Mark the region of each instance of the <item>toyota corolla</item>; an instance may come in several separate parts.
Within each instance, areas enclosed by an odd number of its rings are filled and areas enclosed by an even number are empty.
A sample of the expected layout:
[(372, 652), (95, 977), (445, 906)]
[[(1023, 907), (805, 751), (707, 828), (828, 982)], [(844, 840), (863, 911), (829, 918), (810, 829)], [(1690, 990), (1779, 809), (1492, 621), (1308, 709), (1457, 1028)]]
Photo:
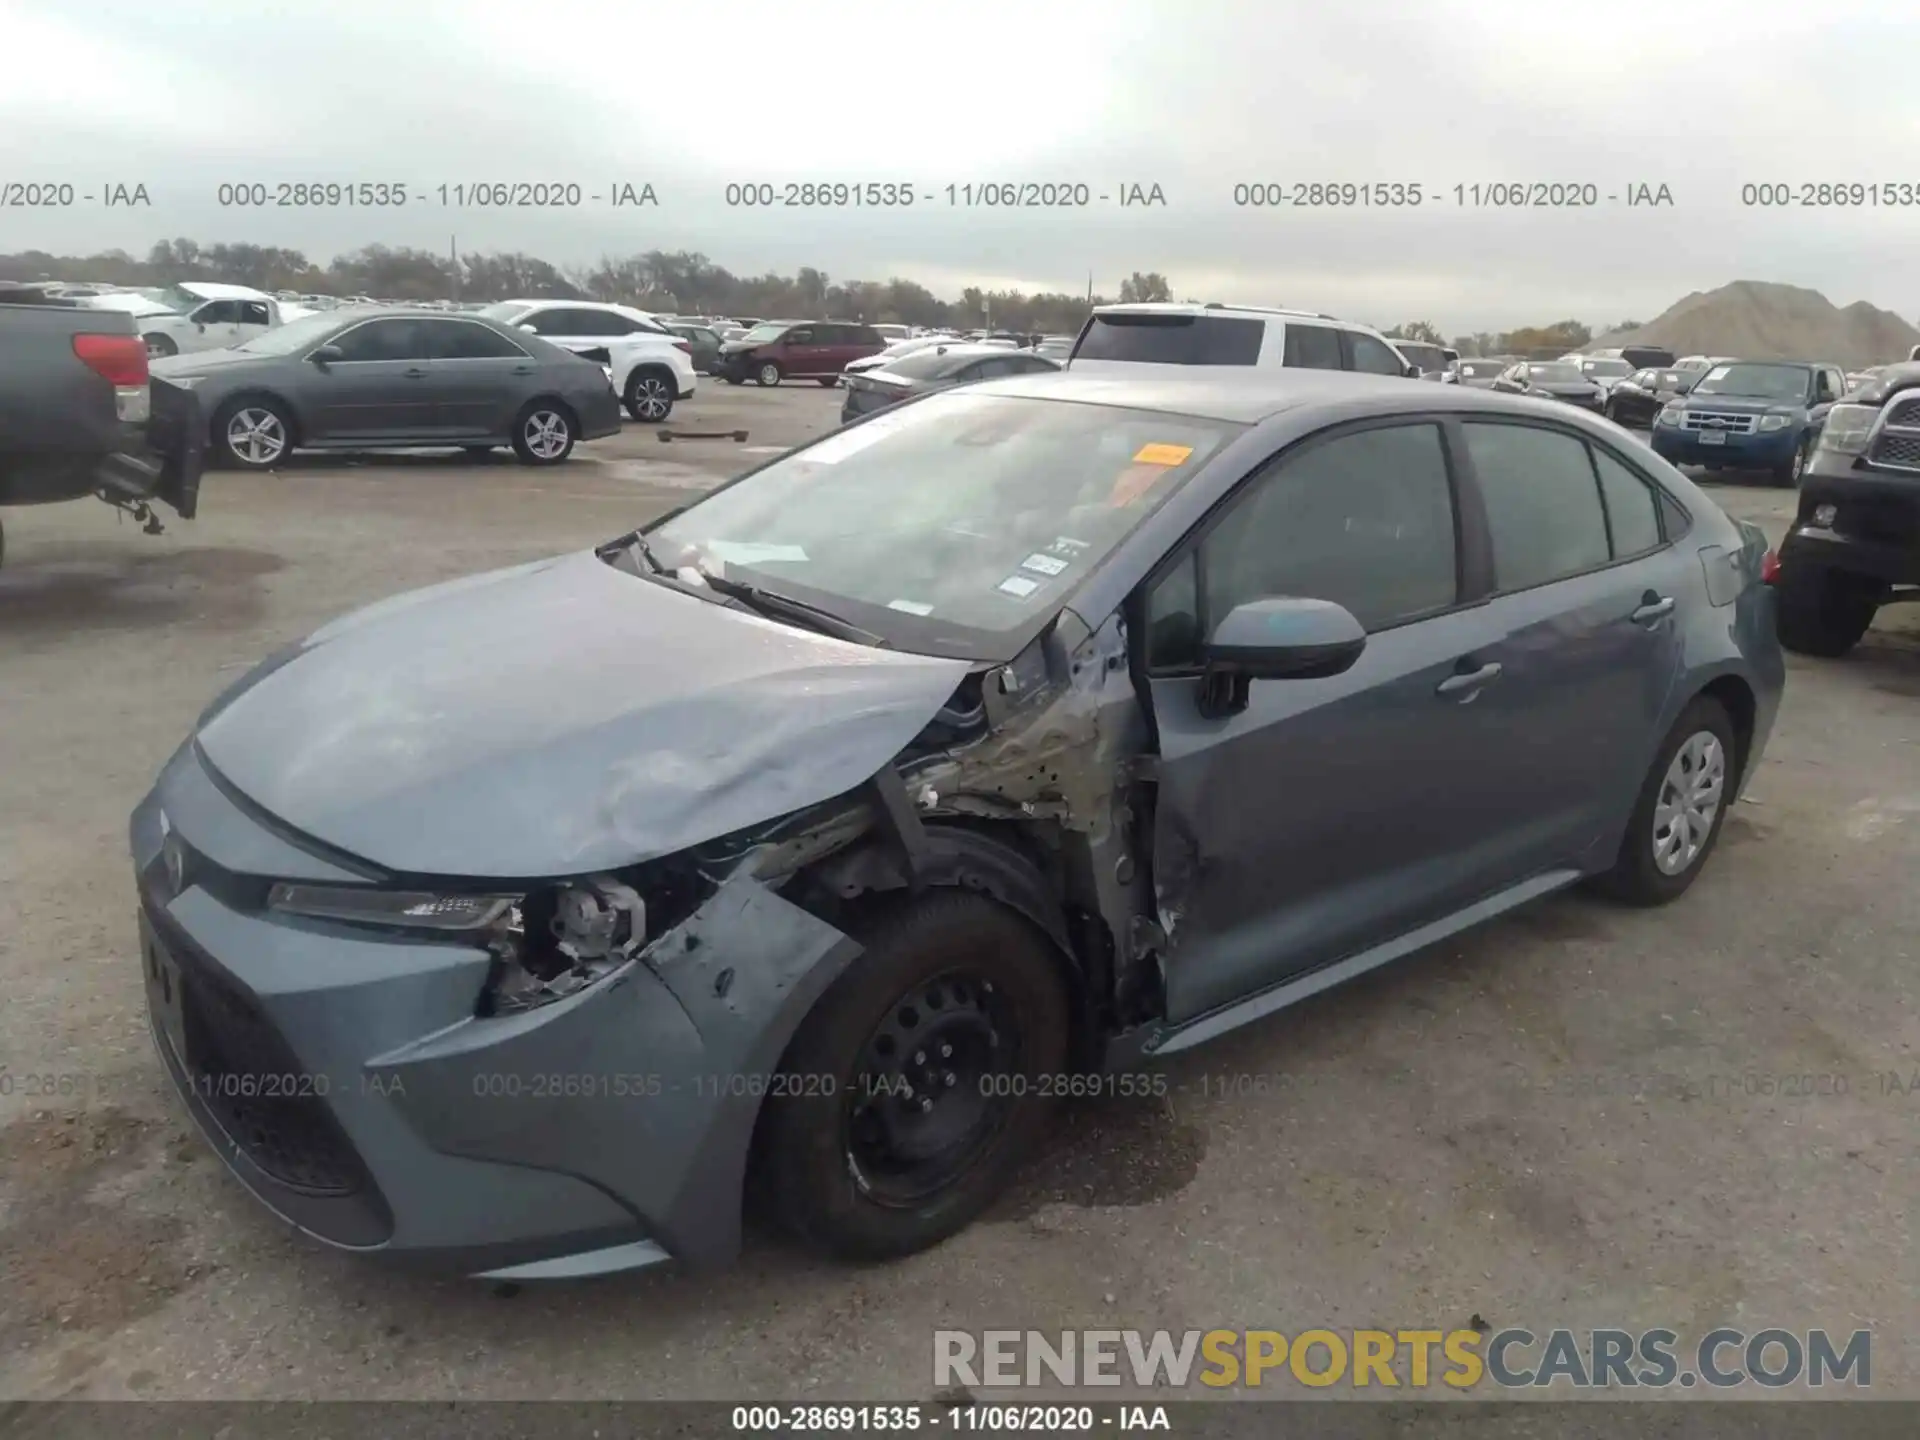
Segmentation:
[(1066, 1074), (1121, 1087), (1164, 1058), (1478, 922), (1586, 879), (1634, 904), (1674, 901), (1696, 879), (1767, 739), (1783, 684), (1764, 539), (1615, 427), (1565, 405), (1345, 373), (1289, 370), (1144, 378), (1057, 374), (985, 382), (902, 403), (770, 462), (657, 522), (599, 547), (400, 596), (337, 621), (251, 671), (209, 707), (130, 823), (149, 1007), (158, 1054), (198, 1125), (240, 1179), (286, 1220), (333, 1245), (498, 1277), (552, 1277), (733, 1256), (747, 1198), (830, 1254), (878, 1258), (928, 1247), (975, 1218), (1042, 1135)]

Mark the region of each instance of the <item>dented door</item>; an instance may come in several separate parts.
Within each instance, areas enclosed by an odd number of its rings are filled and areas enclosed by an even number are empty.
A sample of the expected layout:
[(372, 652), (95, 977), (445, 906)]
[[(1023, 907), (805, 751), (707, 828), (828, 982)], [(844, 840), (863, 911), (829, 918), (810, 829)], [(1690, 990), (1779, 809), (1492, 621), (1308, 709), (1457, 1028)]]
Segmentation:
[(1515, 802), (1504, 752), (1509, 724), (1492, 691), (1467, 704), (1437, 691), (1463, 656), (1494, 647), (1504, 635), (1490, 607), (1477, 607), (1376, 635), (1351, 671), (1329, 679), (1254, 681), (1244, 713), (1208, 720), (1197, 710), (1197, 678), (1156, 678), (1149, 682), (1161, 746), (1152, 858), (1164, 929), (1170, 930), (1165, 977), (1169, 1020), (1187, 1020), (1414, 928), (1494, 889), (1515, 864)]

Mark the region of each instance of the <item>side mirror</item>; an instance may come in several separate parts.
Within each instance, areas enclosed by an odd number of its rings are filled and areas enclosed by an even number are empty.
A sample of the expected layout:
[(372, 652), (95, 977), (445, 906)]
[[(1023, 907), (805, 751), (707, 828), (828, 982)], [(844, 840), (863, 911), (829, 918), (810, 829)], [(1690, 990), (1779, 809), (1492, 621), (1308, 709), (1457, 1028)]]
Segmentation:
[(1245, 602), (1224, 616), (1203, 649), (1203, 672), (1199, 703), (1202, 715), (1216, 719), (1246, 709), (1251, 680), (1327, 678), (1349, 670), (1364, 650), (1367, 634), (1357, 618), (1339, 604), (1321, 599), (1277, 597)]
[(1410, 362), (1406, 362), (1403, 371), (1404, 377), (1417, 379), (1421, 377), (1423, 373), (1419, 366)]
[(528, 333), (537, 333), (534, 325), (530, 322), (524, 322), (517, 325), (517, 328)]
[(344, 352), (339, 346), (332, 344), (326, 344), (315, 349), (308, 357), (311, 362), (323, 367), (328, 364), (344, 360)]

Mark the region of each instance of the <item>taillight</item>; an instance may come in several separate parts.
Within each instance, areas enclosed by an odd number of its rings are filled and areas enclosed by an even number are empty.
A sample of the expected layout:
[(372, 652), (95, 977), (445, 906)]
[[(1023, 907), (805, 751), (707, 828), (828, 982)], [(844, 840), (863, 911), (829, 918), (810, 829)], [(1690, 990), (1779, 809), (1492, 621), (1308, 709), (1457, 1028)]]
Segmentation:
[(91, 369), (116, 386), (146, 385), (150, 377), (145, 341), (140, 336), (83, 333), (74, 335), (71, 342), (75, 355)]
[(138, 336), (83, 333), (72, 336), (71, 345), (76, 357), (114, 386), (117, 418), (123, 423), (144, 424), (150, 419), (150, 374), (145, 341)]
[(684, 341), (673, 341), (674, 348), (689, 355), (693, 354), (691, 344)]
[(1763, 584), (1771, 585), (1776, 582), (1780, 569), (1779, 556), (1770, 549), (1764, 554), (1761, 565), (1760, 577)]

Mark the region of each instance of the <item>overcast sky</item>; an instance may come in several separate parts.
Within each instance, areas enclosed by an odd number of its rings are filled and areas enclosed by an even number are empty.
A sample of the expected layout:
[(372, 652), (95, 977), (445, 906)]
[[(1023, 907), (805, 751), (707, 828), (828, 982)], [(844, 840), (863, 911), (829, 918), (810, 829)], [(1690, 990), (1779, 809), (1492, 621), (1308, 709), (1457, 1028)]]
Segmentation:
[[(835, 279), (911, 277), (950, 297), (967, 285), (1113, 292), (1132, 269), (1166, 272), (1178, 297), (1301, 305), (1385, 324), (1428, 318), (1450, 333), (1572, 317), (1596, 324), (1651, 316), (1687, 292), (1745, 278), (1788, 282), (1920, 317), (1920, 210), (1743, 208), (1743, 182), (1920, 182), (1920, 7), (1885, 0), (1638, 5), (1537, 0), (701, 0), (330, 0), (269, 6), (210, 0), (8, 0), (0, 10), (0, 181), (145, 184), (151, 208), (0, 209), (0, 250), (144, 250), (162, 235), (295, 246), (319, 260), (366, 243), (531, 251), (563, 265), (653, 248), (698, 250), (739, 273), (818, 266)], [(440, 205), (440, 184), (544, 180), (605, 194), (614, 183), (653, 184), (657, 208), (505, 211)], [(244, 210), (216, 203), (221, 182), (400, 181), (418, 198), (401, 210)], [(724, 203), (728, 182), (907, 181), (919, 197), (910, 210), (739, 210)], [(1236, 209), (1236, 183), (1316, 181), (1417, 183), (1426, 199), (1413, 210)], [(1452, 187), (1532, 181), (1595, 185), (1600, 208), (1546, 212), (1463, 208)], [(1088, 208), (1011, 211), (949, 206), (945, 187), (1009, 181), (1086, 183)], [(1122, 186), (1161, 187), (1165, 207), (1119, 207)], [(1671, 207), (1629, 208), (1630, 186), (1669, 187)]]

